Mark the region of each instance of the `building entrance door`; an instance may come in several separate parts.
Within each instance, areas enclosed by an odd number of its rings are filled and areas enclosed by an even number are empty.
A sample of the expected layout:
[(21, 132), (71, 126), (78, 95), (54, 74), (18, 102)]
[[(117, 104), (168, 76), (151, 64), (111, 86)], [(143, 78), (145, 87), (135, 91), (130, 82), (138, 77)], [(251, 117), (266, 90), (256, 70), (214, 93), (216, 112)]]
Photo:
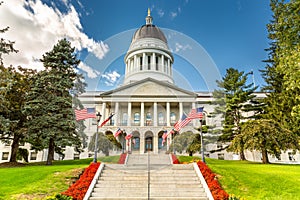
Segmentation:
[(145, 151), (153, 151), (153, 137), (148, 137), (144, 140), (146, 140), (145, 145)]

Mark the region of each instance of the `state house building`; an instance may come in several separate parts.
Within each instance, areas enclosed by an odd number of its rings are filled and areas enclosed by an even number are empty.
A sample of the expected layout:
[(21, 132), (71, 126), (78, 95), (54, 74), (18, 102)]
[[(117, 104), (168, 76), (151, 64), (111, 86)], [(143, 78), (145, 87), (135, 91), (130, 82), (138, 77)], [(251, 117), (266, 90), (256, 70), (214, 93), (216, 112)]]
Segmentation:
[[(170, 131), (177, 120), (181, 117), (183, 113), (189, 113), (192, 108), (203, 106), (203, 103), (211, 100), (210, 94), (199, 94), (177, 87), (174, 83), (172, 72), (172, 66), (174, 58), (168, 46), (167, 40), (161, 29), (154, 25), (149, 10), (146, 19), (146, 24), (140, 27), (134, 34), (128, 50), (124, 58), (125, 66), (125, 74), (123, 84), (113, 90), (104, 92), (88, 92), (82, 95), (80, 99), (86, 107), (92, 107), (96, 104), (96, 110), (100, 112), (102, 116), (100, 123), (107, 118), (114, 112), (113, 119), (98, 131), (108, 134), (114, 134), (118, 128), (133, 134), (132, 141), (126, 149), (133, 152), (138, 152), (142, 154), (148, 151), (157, 153), (161, 150), (166, 150), (171, 138), (170, 136), (164, 147), (162, 145), (162, 137), (164, 129)], [(86, 121), (88, 135), (94, 134), (96, 130), (92, 119)], [(198, 120), (193, 120), (191, 123), (180, 131), (195, 131), (194, 127), (199, 126)], [(210, 109), (211, 106), (205, 105), (205, 110)], [(210, 111), (214, 111), (212, 107)]]
[[(107, 134), (114, 134), (119, 128), (128, 134), (133, 133), (132, 142), (126, 144), (126, 151), (142, 154), (149, 151), (155, 154), (167, 151), (172, 141), (172, 137), (168, 137), (166, 142), (162, 146), (162, 137), (164, 130), (170, 131), (183, 113), (189, 113), (192, 108), (204, 107), (203, 119), (207, 125), (212, 125), (218, 128), (222, 127), (220, 116), (213, 116), (210, 114), (214, 112), (214, 106), (209, 103), (213, 100), (212, 94), (208, 92), (194, 92), (183, 89), (175, 85), (172, 74), (172, 66), (174, 58), (168, 46), (168, 42), (163, 32), (158, 27), (154, 25), (149, 10), (146, 18), (146, 24), (142, 26), (132, 35), (132, 40), (124, 59), (125, 70), (124, 83), (111, 91), (99, 92), (101, 91), (88, 91), (79, 97), (85, 108), (97, 107), (96, 109), (102, 116), (100, 124), (114, 112), (113, 118), (102, 127), (98, 131)], [(223, 144), (214, 143), (205, 145), (205, 154), (210, 157), (221, 159), (238, 159), (238, 156), (224, 150), (220, 152), (209, 153), (210, 150), (221, 148)], [(64, 159), (74, 159), (92, 157), (94, 153), (87, 150), (79, 154), (71, 147), (66, 147)], [(46, 160), (47, 156), (47, 150), (36, 152), (32, 151), (29, 144), (24, 144), (26, 148), (30, 151), (29, 157), (29, 161), (37, 161)], [(85, 132), (88, 137), (88, 143), (96, 131), (95, 119), (86, 119), (85, 122), (86, 127)], [(188, 131), (195, 133), (200, 124), (198, 120), (192, 120), (188, 125), (181, 129), (180, 133)], [(10, 152), (10, 146), (0, 145), (1, 155), (0, 162), (4, 162), (8, 160)], [(261, 157), (259, 152), (252, 152), (246, 151), (246, 159), (254, 161), (261, 161)], [(292, 151), (282, 153), (280, 160), (291, 161)], [(263, 98), (265, 94), (257, 93), (257, 98)], [(276, 158), (269, 156), (270, 161), (276, 161)], [(296, 153), (296, 160), (300, 159), (299, 153)], [(120, 150), (114, 153), (121, 154)], [(54, 159), (59, 159), (58, 154)]]

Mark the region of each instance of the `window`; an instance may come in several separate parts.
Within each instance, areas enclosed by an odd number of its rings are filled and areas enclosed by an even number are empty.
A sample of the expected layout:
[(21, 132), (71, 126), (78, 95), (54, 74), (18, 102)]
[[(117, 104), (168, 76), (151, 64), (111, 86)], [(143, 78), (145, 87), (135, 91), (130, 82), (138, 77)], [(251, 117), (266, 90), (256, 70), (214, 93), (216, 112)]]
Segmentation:
[(134, 113), (134, 124), (139, 124), (140, 122), (140, 113)]
[(148, 70), (151, 70), (151, 56), (148, 56)]
[(158, 58), (157, 56), (155, 61), (156, 71), (160, 70), (158, 68), (158, 61), (159, 63)]
[(164, 115), (161, 111), (158, 115), (158, 121), (159, 125), (164, 125)]
[(217, 155), (219, 160), (224, 160), (224, 154), (222, 153), (223, 154), (219, 154)]
[(149, 111), (146, 115), (146, 126), (147, 126), (151, 125), (152, 117), (151, 113)]
[(2, 160), (8, 160), (9, 154), (9, 152), (3, 152), (2, 155)]
[(128, 117), (127, 113), (123, 113), (122, 121), (122, 125), (127, 125)]
[(36, 160), (37, 158), (37, 153), (35, 152), (31, 152), (30, 155), (30, 160)]
[(171, 124), (175, 124), (176, 122), (176, 114), (173, 112), (171, 112), (170, 115), (170, 120)]
[(142, 72), (143, 69), (143, 65), (142, 67), (143, 63), (143, 59), (144, 58), (140, 57), (140, 69)]
[(73, 155), (74, 160), (78, 160), (80, 158), (79, 154), (80, 155), (79, 153), (74, 153), (74, 157)]

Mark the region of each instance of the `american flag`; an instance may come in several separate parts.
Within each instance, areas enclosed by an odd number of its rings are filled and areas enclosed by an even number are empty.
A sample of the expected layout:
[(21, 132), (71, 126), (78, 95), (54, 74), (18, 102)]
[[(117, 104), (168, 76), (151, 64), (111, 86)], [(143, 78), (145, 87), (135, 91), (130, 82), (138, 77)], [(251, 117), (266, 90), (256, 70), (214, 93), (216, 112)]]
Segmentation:
[(119, 128), (118, 128), (114, 136), (114, 137), (118, 137), (118, 135), (122, 133), (122, 130)]
[(185, 114), (183, 114), (180, 120), (179, 120), (174, 124), (174, 128), (176, 131), (180, 131), (180, 129), (186, 126), (191, 120), (192, 119), (188, 118)]
[(163, 146), (165, 142), (168, 135), (168, 134), (167, 130), (165, 130), (162, 136), (162, 140), (163, 138), (162, 142), (162, 146)]
[(188, 118), (193, 119), (202, 119), (203, 117), (203, 107), (198, 107), (200, 108), (196, 108), (192, 109), (188, 115)]
[(101, 123), (101, 125), (97, 126), (100, 128), (106, 124), (110, 119), (111, 121), (111, 117), (112, 118), (114, 114), (111, 114), (110, 116)]
[(79, 110), (75, 110), (76, 121), (82, 120), (90, 118), (96, 118), (96, 115), (95, 108), (84, 108), (86, 109)]
[(125, 139), (128, 140), (132, 137), (132, 133), (131, 133), (127, 135), (126, 135)]

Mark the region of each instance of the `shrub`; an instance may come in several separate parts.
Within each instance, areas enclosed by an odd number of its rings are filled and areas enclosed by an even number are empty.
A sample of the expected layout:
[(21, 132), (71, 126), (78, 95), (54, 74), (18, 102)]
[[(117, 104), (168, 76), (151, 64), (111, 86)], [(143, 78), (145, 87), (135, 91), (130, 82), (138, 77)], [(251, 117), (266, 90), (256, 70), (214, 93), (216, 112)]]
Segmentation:
[(200, 161), (198, 161), (197, 164), (212, 194), (215, 200), (227, 200), (229, 199), (229, 195), (223, 190), (216, 177), (216, 176), (204, 162)]
[(120, 156), (118, 163), (119, 164), (124, 164), (126, 159), (127, 154), (126, 153), (122, 153)]
[(93, 179), (97, 170), (100, 165), (99, 161), (98, 163), (91, 163), (88, 168), (85, 169), (83, 173), (77, 181), (72, 185), (64, 192), (61, 194), (73, 197), (74, 200), (82, 200), (84, 197), (89, 187), (89, 186)]
[(175, 154), (171, 154), (173, 164), (180, 164), (180, 163)]
[(56, 195), (49, 197), (46, 198), (46, 200), (73, 200), (73, 198), (72, 197), (60, 194), (56, 194)]

